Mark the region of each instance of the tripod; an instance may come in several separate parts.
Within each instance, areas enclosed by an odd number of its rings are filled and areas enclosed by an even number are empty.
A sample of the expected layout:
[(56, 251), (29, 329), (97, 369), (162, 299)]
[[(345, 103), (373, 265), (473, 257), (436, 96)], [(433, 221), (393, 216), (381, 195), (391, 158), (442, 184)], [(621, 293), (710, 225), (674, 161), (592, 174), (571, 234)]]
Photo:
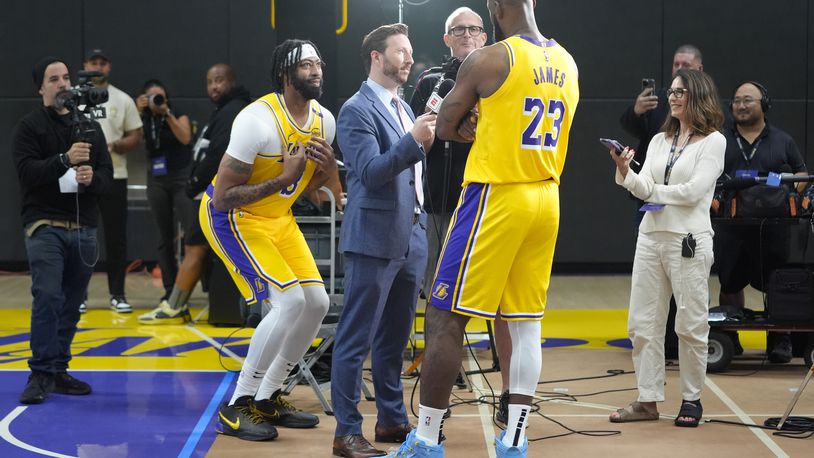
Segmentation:
[(792, 410), (796, 404), (804, 390), (811, 378), (814, 373), (814, 364), (808, 371), (801, 384), (797, 391), (793, 397), (784, 414), (778, 423), (777, 428), (778, 430), (782, 430), (782, 427), (789, 417)]

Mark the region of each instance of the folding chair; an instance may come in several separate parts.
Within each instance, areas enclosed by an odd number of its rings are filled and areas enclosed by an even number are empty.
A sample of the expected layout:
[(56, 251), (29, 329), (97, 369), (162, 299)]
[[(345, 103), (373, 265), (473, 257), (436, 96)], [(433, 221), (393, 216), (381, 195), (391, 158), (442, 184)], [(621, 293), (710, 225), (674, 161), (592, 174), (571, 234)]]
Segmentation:
[[(289, 394), (303, 379), (310, 385), (323, 407), (324, 412), (328, 415), (333, 415), (331, 404), (326, 398), (324, 393), (330, 390), (330, 381), (319, 383), (313, 374), (311, 369), (330, 347), (334, 341), (339, 318), (344, 305), (332, 303), (316, 337), (322, 340), (316, 348), (305, 355), (298, 362), (298, 372), (290, 376), (283, 391), (284, 394)], [(367, 401), (372, 401), (376, 399), (367, 386), (366, 382), (362, 379), (361, 386), (361, 391)]]
[[(303, 379), (310, 385), (323, 407), (324, 412), (328, 415), (333, 415), (331, 404), (326, 398), (324, 392), (330, 390), (330, 382), (319, 383), (314, 376), (311, 369), (330, 347), (334, 341), (339, 318), (344, 307), (343, 294), (336, 294), (336, 203), (333, 195), (326, 186), (320, 189), (327, 195), (330, 202), (331, 216), (313, 216), (297, 217), (298, 222), (306, 223), (329, 224), (329, 249), (328, 257), (315, 259), (317, 266), (329, 266), (329, 274), (328, 291), (331, 304), (316, 337), (322, 339), (319, 345), (312, 351), (303, 356), (298, 362), (299, 371), (289, 378), (282, 393), (289, 394)], [(366, 400), (371, 401), (376, 400), (363, 379), (360, 387)], [(315, 251), (319, 251), (318, 244)]]

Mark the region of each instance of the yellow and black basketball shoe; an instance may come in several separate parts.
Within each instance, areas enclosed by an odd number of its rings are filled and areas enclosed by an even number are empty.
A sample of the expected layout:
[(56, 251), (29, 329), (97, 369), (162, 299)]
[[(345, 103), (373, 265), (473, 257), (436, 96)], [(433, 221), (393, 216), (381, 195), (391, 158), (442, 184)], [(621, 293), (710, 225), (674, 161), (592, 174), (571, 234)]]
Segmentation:
[(263, 441), (275, 439), (278, 435), (276, 428), (270, 423), (266, 421), (263, 417), (256, 413), (253, 407), (253, 401), (251, 396), (242, 396), (236, 400), (235, 404), (230, 406), (227, 402), (222, 405), (218, 413), (219, 433), (237, 437), (244, 440), (259, 441)]
[(298, 410), (293, 405), (283, 398), (281, 390), (277, 390), (269, 399), (257, 401), (253, 403), (255, 412), (260, 415), (267, 421), (273, 425), (291, 428), (310, 428), (316, 426), (319, 422), (319, 418), (315, 415)]

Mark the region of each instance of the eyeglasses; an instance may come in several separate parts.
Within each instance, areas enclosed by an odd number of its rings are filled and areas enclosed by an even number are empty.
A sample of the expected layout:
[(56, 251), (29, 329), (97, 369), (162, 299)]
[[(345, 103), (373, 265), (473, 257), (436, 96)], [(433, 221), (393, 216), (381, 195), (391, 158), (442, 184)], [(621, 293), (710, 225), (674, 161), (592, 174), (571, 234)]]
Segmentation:
[(759, 101), (761, 99), (755, 99), (750, 97), (747, 97), (743, 98), (734, 98), (732, 101), (732, 105), (738, 105), (743, 104), (744, 106), (748, 106), (753, 104), (754, 103)]
[(448, 34), (458, 37), (462, 36), (468, 31), (470, 36), (479, 36), (484, 31), (483, 27), (477, 26), (456, 26), (448, 29)]
[(688, 89), (684, 88), (669, 88), (667, 91), (667, 96), (675, 95), (676, 99), (680, 99), (684, 97), (685, 94), (689, 92)]

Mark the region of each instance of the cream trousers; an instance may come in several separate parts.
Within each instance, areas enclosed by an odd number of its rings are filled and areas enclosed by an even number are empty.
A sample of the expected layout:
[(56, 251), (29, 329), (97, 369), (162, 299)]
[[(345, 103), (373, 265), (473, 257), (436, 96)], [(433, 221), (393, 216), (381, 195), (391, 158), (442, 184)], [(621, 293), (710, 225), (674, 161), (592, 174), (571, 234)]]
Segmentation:
[(710, 233), (692, 234), (696, 241), (696, 249), (694, 258), (684, 258), (681, 254), (682, 239), (687, 235), (667, 232), (639, 233), (633, 267), (628, 329), (633, 346), (632, 358), (636, 375), (640, 402), (664, 401), (665, 374), (664, 341), (670, 296), (675, 295), (677, 307), (675, 330), (679, 340), (680, 381), (683, 400), (699, 400), (704, 385), (708, 350), (707, 343), (709, 329), (708, 320), (709, 295), (708, 278), (713, 261), (712, 238)]

